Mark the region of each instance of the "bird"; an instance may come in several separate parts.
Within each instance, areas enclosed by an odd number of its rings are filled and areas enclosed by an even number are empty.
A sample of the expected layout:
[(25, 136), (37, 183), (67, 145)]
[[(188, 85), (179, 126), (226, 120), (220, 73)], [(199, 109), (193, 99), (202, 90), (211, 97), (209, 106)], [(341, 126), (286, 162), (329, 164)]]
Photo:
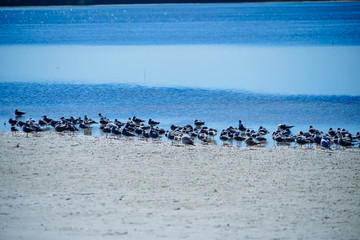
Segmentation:
[(43, 127), (47, 125), (47, 122), (41, 119), (40, 118), (38, 122), (41, 127)]
[(215, 137), (216, 136), (218, 131), (217, 130), (213, 128), (209, 128), (208, 133), (209, 136), (211, 137)]
[(257, 141), (262, 142), (263, 142), (263, 143), (267, 141), (267, 139), (265, 137), (261, 136), (257, 136), (255, 137)]
[(339, 138), (338, 143), (340, 146), (345, 147), (351, 147), (355, 145), (355, 144), (350, 141), (348, 141), (342, 138)]
[(249, 137), (245, 139), (245, 141), (246, 145), (251, 146), (258, 145), (259, 143), (254, 141), (252, 137)]
[(81, 121), (79, 124), (79, 128), (83, 129), (87, 129), (91, 127), (88, 125), (84, 122), (84, 121)]
[(269, 133), (269, 131), (265, 128), (262, 126), (260, 126), (258, 130), (258, 131), (261, 135), (265, 135)]
[(25, 124), (23, 127), (23, 130), (27, 135), (28, 138), (28, 133), (30, 133), (34, 132), (34, 129), (30, 127), (30, 125), (29, 124)]
[(121, 134), (121, 132), (119, 128), (112, 128), (111, 130), (112, 134), (117, 135), (115, 136), (120, 136)]
[(331, 151), (330, 145), (331, 145), (329, 140), (328, 140), (326, 136), (324, 136), (321, 138), (321, 142), (320, 142), (322, 147), (327, 148), (325, 149), (330, 149)]
[(166, 131), (165, 136), (171, 141), (172, 145), (175, 138), (175, 134), (174, 131)]
[(49, 118), (45, 115), (41, 117), (43, 118), (43, 120), (48, 124), (50, 124), (51, 121), (53, 121), (53, 119)]
[(135, 116), (133, 116), (132, 120), (135, 124), (139, 124), (143, 122), (145, 122), (145, 120), (143, 120), (139, 118), (138, 118)]
[(208, 135), (205, 133), (199, 133), (198, 135), (198, 139), (205, 143), (208, 142)]
[(149, 133), (150, 136), (153, 140), (158, 138), (159, 136), (159, 134), (156, 130), (152, 129), (151, 129)]
[(242, 135), (238, 132), (234, 134), (234, 139), (237, 143), (238, 144), (245, 140), (246, 138), (242, 136), (240, 136)]
[(279, 130), (277, 131), (287, 130), (294, 127), (294, 126), (287, 125), (283, 124), (279, 124), (277, 129)]
[(154, 126), (160, 124), (160, 122), (157, 122), (153, 120), (151, 118), (148, 120), (148, 124), (151, 126)]
[(295, 143), (300, 145), (301, 146), (306, 144), (310, 144), (312, 142), (308, 141), (310, 140), (304, 137), (299, 136), (295, 139)]
[(140, 136), (144, 133), (142, 132), (145, 131), (145, 130), (138, 126), (135, 128), (135, 132), (134, 130), (135, 134), (138, 134), (136, 135)]
[(123, 128), (122, 131), (122, 135), (124, 135), (126, 137), (131, 137), (136, 136), (130, 132), (125, 128)]
[(23, 111), (19, 111), (17, 108), (15, 111), (15, 115), (18, 117), (20, 117), (26, 114), (27, 113)]
[(231, 139), (227, 133), (223, 133), (225, 134), (221, 134), (219, 138), (220, 138), (220, 139), (223, 143), (224, 146), (225, 144), (225, 143), (229, 141)]
[(103, 128), (102, 131), (102, 132), (106, 134), (106, 138), (108, 135), (109, 134), (110, 134), (112, 130), (111, 129), (111, 128), (107, 126)]
[(314, 142), (318, 145), (321, 145), (321, 142), (323, 137), (321, 136), (320, 135), (318, 132), (314, 135), (316, 136), (313, 136), (313, 138)]
[(185, 134), (183, 134), (182, 138), (181, 136), (181, 141), (184, 145), (186, 148), (186, 145), (194, 145), (194, 141), (191, 139), (189, 135)]
[(335, 137), (337, 134), (337, 132), (331, 128), (329, 128), (328, 132), (331, 137)]
[(147, 139), (151, 138), (150, 137), (150, 133), (148, 131), (144, 130), (142, 130), (142, 137), (146, 139), (147, 142)]
[(243, 132), (244, 132), (248, 129), (243, 125), (241, 120), (239, 120), (239, 125), (238, 129)]
[(319, 131), (316, 129), (311, 125), (310, 124), (309, 129), (308, 131), (313, 134), (314, 134)]
[(12, 124), (12, 126), (17, 124), (19, 122), (17, 120), (13, 120), (11, 117), (8, 121), (11, 126)]
[(200, 127), (205, 124), (205, 122), (200, 120), (197, 120), (197, 118), (194, 122), (194, 124), (196, 127)]
[(67, 127), (67, 131), (68, 130), (73, 133), (73, 136), (77, 130), (78, 131), (79, 131), (77, 127), (74, 125), (70, 123), (69, 123)]
[(84, 115), (84, 121), (85, 123), (90, 125), (92, 124), (96, 124), (98, 123), (94, 120), (90, 118), (89, 119), (87, 115)]
[(15, 126), (11, 126), (11, 132), (16, 132), (20, 130)]

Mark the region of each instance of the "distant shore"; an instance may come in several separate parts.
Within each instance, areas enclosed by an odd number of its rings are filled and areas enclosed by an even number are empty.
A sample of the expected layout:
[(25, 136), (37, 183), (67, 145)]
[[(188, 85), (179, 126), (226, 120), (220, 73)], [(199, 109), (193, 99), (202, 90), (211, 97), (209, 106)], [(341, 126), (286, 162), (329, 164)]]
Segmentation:
[[(184, 0), (180, 1), (174, 0), (137, 0), (133, 1), (127, 0), (107, 0), (103, 1), (99, 0), (80, 0), (58, 1), (54, 1), (32, 0), (27, 1), (23, 0), (6, 0), (0, 2), (0, 7), (11, 6), (49, 6), (72, 5), (109, 5), (124, 4), (128, 5), (137, 4), (186, 4), (193, 3), (191, 4), (214, 3), (254, 3), (277, 2), (290, 2), (285, 0), (278, 0), (274, 1), (268, 0), (254, 0), (256, 1), (248, 0), (229, 0), (223, 1), (219, 0), (215, 1), (205, 0)], [(293, 2), (330, 2), (327, 0), (311, 0), (303, 1), (299, 0)]]
[(168, 142), (158, 142), (100, 137), (46, 132), (27, 137), (25, 133), (0, 132), (0, 239), (117, 239), (121, 237), (127, 239), (335, 239), (356, 239), (360, 234), (360, 185), (360, 149), (350, 149), (329, 151), (318, 148), (283, 147), (263, 148), (243, 148), (196, 144), (186, 148), (182, 145), (172, 145)]

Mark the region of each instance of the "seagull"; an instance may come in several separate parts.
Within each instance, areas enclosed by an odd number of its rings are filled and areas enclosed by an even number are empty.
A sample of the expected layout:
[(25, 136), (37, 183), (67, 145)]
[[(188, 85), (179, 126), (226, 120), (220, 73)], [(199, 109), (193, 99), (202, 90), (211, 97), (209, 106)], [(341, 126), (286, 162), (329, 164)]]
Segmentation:
[(173, 140), (175, 139), (175, 135), (174, 131), (167, 131), (165, 134), (165, 135), (171, 142), (173, 145)]
[(238, 129), (243, 132), (247, 130), (247, 128), (243, 125), (241, 120), (239, 120), (239, 125)]
[(326, 139), (326, 136), (323, 137), (320, 137), (319, 133), (316, 133), (315, 137), (314, 138), (314, 142), (319, 145), (322, 145), (322, 139), (325, 137)]
[(23, 130), (27, 135), (28, 138), (28, 133), (31, 133), (35, 130), (29, 126), (31, 125), (26, 124), (23, 126)]
[(11, 117), (8, 121), (11, 126), (12, 124), (12, 126), (17, 124), (19, 122), (17, 120), (13, 120)]
[(337, 132), (331, 128), (329, 128), (328, 132), (330, 136), (334, 137), (335, 136), (337, 135)]
[(350, 141), (344, 140), (343, 138), (339, 138), (338, 142), (340, 146), (347, 147), (351, 147), (355, 145), (356, 144), (354, 144)]
[(260, 126), (258, 130), (259, 133), (263, 135), (265, 135), (269, 133), (269, 131), (265, 128), (262, 126)]
[(142, 135), (144, 130), (142, 128), (138, 127), (136, 127), (134, 133), (135, 131), (135, 135), (136, 133), (139, 137), (140, 136)]
[(109, 135), (112, 131), (110, 127), (107, 126), (103, 128), (102, 131), (102, 132), (106, 134), (106, 138), (108, 135), (108, 133)]
[(205, 122), (200, 120), (197, 120), (197, 118), (194, 122), (195, 126), (200, 127), (205, 124)]
[(88, 124), (97, 124), (97, 122), (96, 121), (92, 119), (87, 117), (87, 115), (85, 115), (84, 118), (85, 123)]
[(265, 142), (268, 140), (264, 137), (262, 136), (259, 136), (255, 137), (257, 141), (261, 142)]
[(117, 135), (115, 136), (120, 136), (121, 134), (121, 130), (120, 132), (119, 128), (112, 128), (111, 130), (112, 134)]
[(48, 124), (50, 124), (50, 122), (54, 119), (49, 118), (45, 115), (42, 116), (42, 117), (44, 121)]
[(288, 137), (284, 137), (284, 141), (287, 143), (290, 143), (295, 142), (296, 137), (292, 136), (286, 136)]
[(326, 136), (323, 136), (321, 140), (321, 146), (323, 147), (331, 150), (330, 145), (331, 145), (329, 140), (328, 140)]
[(22, 117), (20, 116), (25, 115), (25, 112), (24, 111), (20, 111), (17, 109), (15, 111), (15, 115), (18, 117)]
[(355, 138), (359, 140), (360, 140), (360, 132), (357, 132), (357, 133)]
[(313, 134), (314, 134), (319, 131), (316, 129), (311, 125), (309, 127), (309, 132)]
[(249, 146), (252, 146), (260, 144), (259, 143), (254, 141), (252, 137), (249, 137), (245, 139), (245, 143)]
[(238, 132), (234, 134), (234, 139), (237, 143), (238, 144), (245, 140), (246, 138), (242, 136), (240, 136), (242, 135)]
[(148, 124), (151, 126), (154, 126), (160, 124), (160, 122), (153, 121), (151, 118), (148, 120)]
[(131, 137), (135, 136), (135, 135), (131, 133), (125, 128), (122, 129), (122, 134), (126, 137)]
[(143, 120), (139, 118), (138, 118), (135, 116), (133, 116), (132, 121), (136, 123), (136, 124), (140, 124), (141, 123), (146, 121), (144, 120)]
[(208, 132), (208, 135), (211, 137), (215, 137), (217, 134), (217, 130), (212, 128), (210, 128)]
[(85, 121), (80, 121), (79, 126), (79, 128), (83, 129), (87, 129), (91, 127), (83, 122)]
[(311, 142), (307, 139), (304, 137), (300, 137), (300, 136), (296, 138), (295, 141), (296, 143), (302, 146), (302, 145), (306, 144), (310, 144)]
[(231, 139), (226, 132), (220, 135), (220, 139), (223, 143), (224, 146), (225, 142), (229, 141)]
[(181, 137), (182, 144), (183, 143), (185, 146), (186, 148), (186, 145), (194, 145), (194, 143), (192, 139), (191, 139), (189, 135), (185, 134)]
[(16, 132), (20, 130), (15, 126), (11, 126), (11, 132)]
[(159, 134), (156, 130), (152, 129), (151, 129), (149, 133), (149, 135), (153, 140), (159, 137)]
[(289, 129), (295, 126), (291, 126), (283, 124), (279, 124), (277, 130), (278, 128), (278, 131), (288, 130)]
[(200, 140), (205, 143), (206, 142), (208, 141), (208, 135), (205, 133), (199, 133), (198, 138)]
[(47, 122), (43, 121), (45, 120), (39, 119), (38, 124), (42, 127), (43, 127), (47, 125)]
[(106, 118), (108, 117), (103, 117), (101, 113), (98, 114), (100, 118), (99, 123), (103, 125), (105, 125), (110, 122), (111, 122), (110, 119)]
[(142, 130), (142, 137), (146, 139), (147, 142), (147, 139), (151, 138), (150, 137), (150, 133), (148, 131), (144, 130)]

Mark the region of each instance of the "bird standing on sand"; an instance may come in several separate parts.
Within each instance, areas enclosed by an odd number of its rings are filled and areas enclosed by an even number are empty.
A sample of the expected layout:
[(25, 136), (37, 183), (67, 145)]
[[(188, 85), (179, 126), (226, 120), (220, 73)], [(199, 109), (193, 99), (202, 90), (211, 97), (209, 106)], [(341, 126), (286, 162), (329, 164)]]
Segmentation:
[(331, 145), (329, 140), (328, 140), (326, 136), (323, 136), (320, 143), (321, 143), (321, 146), (327, 149), (330, 149), (331, 151), (330, 145)]
[(181, 137), (182, 144), (183, 143), (185, 146), (186, 148), (186, 145), (194, 145), (194, 141), (191, 139), (189, 135), (185, 134)]
[(11, 132), (16, 132), (20, 130), (15, 126), (11, 126)]
[(252, 137), (249, 137), (245, 139), (245, 141), (246, 145), (251, 146), (258, 145), (259, 143), (254, 141)]
[(34, 132), (34, 131), (33, 127), (32, 129), (30, 125), (27, 124), (23, 126), (23, 130), (27, 135), (28, 138), (28, 133), (30, 133)]

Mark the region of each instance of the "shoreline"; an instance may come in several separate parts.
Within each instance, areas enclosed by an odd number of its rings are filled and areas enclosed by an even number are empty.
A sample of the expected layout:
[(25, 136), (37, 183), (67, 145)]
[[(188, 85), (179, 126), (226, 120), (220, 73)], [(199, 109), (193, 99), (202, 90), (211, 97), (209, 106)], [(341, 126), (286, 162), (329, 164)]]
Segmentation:
[(106, 138), (93, 136), (59, 134), (47, 132), (35, 137), (0, 131), (0, 238), (9, 239), (117, 239), (121, 237), (127, 239), (265, 239), (273, 238), (286, 239), (356, 239), (360, 234), (359, 226), (360, 222), (360, 175), (360, 153), (358, 149), (328, 151), (315, 148), (285, 147), (263, 148), (239, 148), (197, 144), (187, 148), (174, 146), (170, 143)]

